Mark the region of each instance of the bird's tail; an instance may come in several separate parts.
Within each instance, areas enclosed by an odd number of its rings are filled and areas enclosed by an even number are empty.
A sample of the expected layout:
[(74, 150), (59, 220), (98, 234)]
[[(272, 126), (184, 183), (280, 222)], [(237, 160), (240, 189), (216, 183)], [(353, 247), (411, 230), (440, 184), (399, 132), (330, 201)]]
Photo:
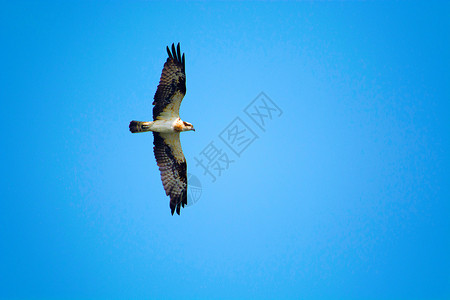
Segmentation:
[(132, 133), (136, 133), (143, 132), (151, 131), (151, 129), (150, 129), (153, 124), (153, 122), (148, 122), (134, 121), (135, 120), (131, 121), (129, 125), (129, 129)]

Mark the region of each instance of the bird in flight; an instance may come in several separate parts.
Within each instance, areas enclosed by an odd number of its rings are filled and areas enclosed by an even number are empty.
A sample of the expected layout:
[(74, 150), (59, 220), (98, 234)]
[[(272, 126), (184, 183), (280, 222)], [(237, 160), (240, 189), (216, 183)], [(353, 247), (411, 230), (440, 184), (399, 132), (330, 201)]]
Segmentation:
[(171, 49), (167, 48), (168, 57), (164, 65), (157, 90), (154, 96), (153, 106), (153, 121), (146, 122), (136, 121), (130, 121), (129, 128), (132, 133), (152, 131), (154, 138), (154, 153), (161, 175), (161, 179), (166, 193), (170, 198), (170, 204), (171, 214), (173, 215), (175, 210), (180, 216), (180, 208), (187, 204), (187, 166), (180, 142), (180, 132), (189, 131), (195, 131), (193, 125), (180, 119), (179, 114), (180, 105), (186, 92), (185, 57), (180, 51), (180, 45), (178, 42), (177, 49), (173, 43)]

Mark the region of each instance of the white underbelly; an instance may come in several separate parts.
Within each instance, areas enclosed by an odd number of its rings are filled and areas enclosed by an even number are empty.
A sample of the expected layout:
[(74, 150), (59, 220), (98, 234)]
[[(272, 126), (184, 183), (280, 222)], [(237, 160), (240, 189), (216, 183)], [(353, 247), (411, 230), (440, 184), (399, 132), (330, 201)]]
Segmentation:
[(173, 128), (173, 126), (176, 120), (171, 120), (155, 120), (150, 128), (151, 131), (163, 133), (172, 133), (176, 131)]

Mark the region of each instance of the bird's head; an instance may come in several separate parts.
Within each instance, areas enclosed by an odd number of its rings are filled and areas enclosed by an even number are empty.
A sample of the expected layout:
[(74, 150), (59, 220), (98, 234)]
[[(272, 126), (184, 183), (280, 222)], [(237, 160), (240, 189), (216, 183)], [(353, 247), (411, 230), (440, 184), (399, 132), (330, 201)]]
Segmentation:
[(194, 127), (191, 123), (185, 122), (183, 121), (184, 124), (183, 131), (195, 131)]

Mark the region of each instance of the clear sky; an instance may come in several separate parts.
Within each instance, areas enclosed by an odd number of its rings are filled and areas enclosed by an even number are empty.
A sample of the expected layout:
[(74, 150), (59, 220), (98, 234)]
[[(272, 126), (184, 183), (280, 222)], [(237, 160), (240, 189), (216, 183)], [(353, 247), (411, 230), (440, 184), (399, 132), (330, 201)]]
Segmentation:
[[(115, 1), (89, 2), (7, 2), (0, 4), (1, 82), (0, 298), (81, 299), (227, 298), (376, 299), (450, 299), (450, 2), (225, 3), (143, 2), (126, 4)], [(165, 46), (178, 41), (186, 55), (187, 93), (181, 108), (181, 118), (195, 125), (196, 131), (181, 134), (189, 173), (201, 183), (201, 196), (177, 216), (171, 216), (152, 150), (152, 134), (131, 134), (128, 129), (129, 120), (152, 120), (152, 100), (166, 56)], [(205, 170), (196, 160), (210, 164)]]

